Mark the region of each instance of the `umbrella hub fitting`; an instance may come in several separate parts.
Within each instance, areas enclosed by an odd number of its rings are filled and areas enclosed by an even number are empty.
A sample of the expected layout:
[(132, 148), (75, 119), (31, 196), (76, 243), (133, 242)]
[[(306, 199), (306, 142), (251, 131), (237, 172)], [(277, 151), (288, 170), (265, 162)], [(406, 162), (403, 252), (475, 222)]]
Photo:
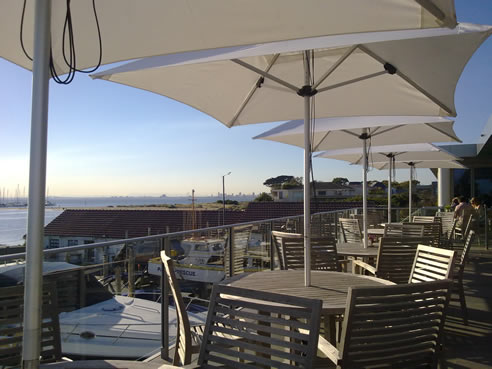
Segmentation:
[(395, 74), (397, 72), (397, 68), (393, 65), (390, 63), (385, 63), (384, 65), (384, 69), (391, 75)]
[(311, 97), (317, 94), (318, 91), (315, 89), (313, 89), (311, 85), (305, 85), (297, 91), (297, 94), (302, 97)]
[(366, 140), (370, 138), (371, 136), (370, 134), (366, 133), (361, 133), (363, 134), (359, 135), (359, 139)]

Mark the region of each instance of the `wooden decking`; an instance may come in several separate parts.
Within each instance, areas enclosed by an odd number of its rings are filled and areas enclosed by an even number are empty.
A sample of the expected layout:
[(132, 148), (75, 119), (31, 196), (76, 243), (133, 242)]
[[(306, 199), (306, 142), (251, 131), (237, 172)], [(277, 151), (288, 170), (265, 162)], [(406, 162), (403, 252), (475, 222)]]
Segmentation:
[(475, 245), (471, 249), (469, 262), (465, 268), (464, 277), (464, 287), (468, 309), (469, 319), (468, 325), (464, 325), (461, 315), (461, 310), (457, 293), (453, 294), (450, 308), (445, 327), (445, 356), (448, 369), (455, 369), (475, 368), (479, 369), (492, 368), (492, 250), (485, 250)]

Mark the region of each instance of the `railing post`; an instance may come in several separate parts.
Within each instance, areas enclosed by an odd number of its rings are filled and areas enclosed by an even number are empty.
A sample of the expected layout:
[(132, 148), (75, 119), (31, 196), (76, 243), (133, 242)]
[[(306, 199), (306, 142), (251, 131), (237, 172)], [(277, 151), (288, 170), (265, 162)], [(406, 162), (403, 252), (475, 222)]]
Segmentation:
[[(161, 359), (169, 361), (169, 284), (165, 274), (164, 266), (161, 265), (161, 320), (162, 324), (161, 333)], [(166, 255), (170, 256), (170, 241), (169, 236), (165, 238), (160, 240), (160, 249), (165, 251)], [(169, 233), (169, 227), (167, 227), (166, 232)]]
[(122, 289), (121, 268), (122, 269), (120, 265), (118, 265), (114, 268), (115, 272), (115, 294), (117, 295), (121, 295)]
[(484, 223), (485, 221), (484, 228), (484, 234), (485, 242), (484, 240), (485, 245), (485, 249), (488, 250), (488, 217), (487, 206), (484, 206)]
[(270, 262), (270, 269), (273, 270), (274, 270), (274, 248), (272, 231), (274, 230), (274, 223), (272, 220), (270, 223), (270, 231), (269, 244)]
[(128, 296), (131, 297), (135, 297), (135, 253), (134, 244), (128, 245), (127, 243), (128, 251)]
[(234, 259), (234, 246), (235, 248), (234, 239), (234, 232), (233, 227), (229, 227), (228, 230), (228, 236), (229, 234), (228, 240), (229, 248), (228, 246), (229, 258), (229, 264), (227, 267), (229, 271), (229, 276), (233, 276), (234, 274), (234, 267), (233, 269), (234, 262), (233, 257)]

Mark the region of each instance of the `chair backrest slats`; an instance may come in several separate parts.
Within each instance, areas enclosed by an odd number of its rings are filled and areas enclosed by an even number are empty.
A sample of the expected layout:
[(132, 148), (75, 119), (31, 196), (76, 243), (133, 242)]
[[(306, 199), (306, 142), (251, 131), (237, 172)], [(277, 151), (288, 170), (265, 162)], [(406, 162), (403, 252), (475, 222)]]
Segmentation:
[(414, 283), (438, 280), (443, 279), (451, 279), (454, 265), (455, 253), (454, 251), (421, 245), (418, 245), (409, 281), (409, 283)]
[[(23, 321), (24, 299), (24, 285), (0, 288), (0, 367), (20, 367), (22, 359)], [(42, 304), (42, 316), (40, 350), (41, 363), (53, 362), (61, 358), (61, 350), (60, 331), (58, 314), (57, 291), (55, 282), (43, 285)]]
[(344, 242), (355, 243), (362, 242), (362, 236), (361, 227), (358, 219), (340, 218), (339, 220), (344, 241)]
[[(280, 263), (280, 269), (304, 269), (304, 239), (302, 234), (273, 231), (272, 236)], [(341, 267), (338, 261), (338, 257), (335, 238), (331, 237), (311, 237), (311, 270), (323, 270), (340, 271)]]
[(420, 237), (424, 236), (424, 227), (422, 224), (408, 223), (390, 223), (384, 225), (384, 236), (396, 237), (398, 236), (406, 238), (413, 237)]
[(431, 245), (432, 240), (431, 238), (421, 237), (405, 238), (399, 237), (381, 237), (380, 240), (376, 268), (376, 276), (393, 282), (399, 284), (408, 283), (409, 278), (415, 257), (417, 246), (421, 244)]
[[(227, 277), (243, 273), (248, 243), (251, 235), (252, 228), (252, 225), (236, 227), (232, 229), (232, 243), (231, 241), (231, 237), (227, 240), (227, 244), (225, 249), (224, 262), (225, 273)], [(232, 271), (230, 262), (231, 258), (231, 250), (232, 252)]]
[(296, 367), (311, 368), (317, 351), (319, 328), (322, 301), (219, 285), (214, 285), (211, 298), (205, 331), (198, 361), (199, 367), (213, 367), (225, 365), (234, 368), (252, 368), (261, 366), (281, 368), (292, 368)]
[(427, 222), (431, 222), (431, 223), (436, 221), (436, 217), (434, 216), (413, 216), (412, 218), (412, 222), (422, 223)]
[(342, 368), (391, 367), (398, 368), (428, 367), (437, 368), (437, 354), (440, 349), (440, 344), (446, 311), (449, 301), (452, 282), (447, 280), (422, 283), (373, 287), (358, 287), (349, 289), (347, 304), (343, 326), (340, 347), (341, 359), (338, 364)]

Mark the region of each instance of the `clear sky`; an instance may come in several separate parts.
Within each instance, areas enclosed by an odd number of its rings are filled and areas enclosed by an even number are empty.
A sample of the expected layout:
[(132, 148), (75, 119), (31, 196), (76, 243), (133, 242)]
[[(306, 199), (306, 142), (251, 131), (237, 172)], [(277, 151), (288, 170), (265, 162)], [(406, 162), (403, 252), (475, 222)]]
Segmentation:
[[(270, 124), (257, 124), (229, 129), (213, 119), (178, 102), (139, 90), (103, 81), (93, 81), (88, 76), (78, 74), (71, 85), (61, 86), (52, 82), (50, 88), (47, 185), (51, 196), (157, 195), (187, 195), (195, 188), (197, 195), (217, 194), (222, 191), (222, 174), (232, 171), (226, 178), (226, 193), (257, 193), (268, 189), (261, 184), (269, 177), (285, 174), (303, 176), (303, 152), (301, 148), (250, 138), (274, 126)], [(0, 58), (0, 191), (5, 187), (12, 196), (17, 186), (27, 191), (31, 98), (31, 73)], [(455, 97), (458, 115), (454, 129), (464, 142), (475, 142), (492, 112), (492, 39), (489, 38), (470, 60), (458, 84)], [(492, 25), (492, 0), (455, 0), (458, 21)], [(346, 177), (352, 180), (360, 180), (362, 175), (360, 167), (351, 166), (344, 162), (322, 159), (313, 159), (315, 179), (328, 181), (335, 177)], [(436, 180), (429, 170), (419, 170), (417, 177), (423, 184)], [(368, 179), (386, 179), (387, 172), (374, 170), (369, 173)], [(408, 180), (408, 170), (399, 170), (396, 181)]]

